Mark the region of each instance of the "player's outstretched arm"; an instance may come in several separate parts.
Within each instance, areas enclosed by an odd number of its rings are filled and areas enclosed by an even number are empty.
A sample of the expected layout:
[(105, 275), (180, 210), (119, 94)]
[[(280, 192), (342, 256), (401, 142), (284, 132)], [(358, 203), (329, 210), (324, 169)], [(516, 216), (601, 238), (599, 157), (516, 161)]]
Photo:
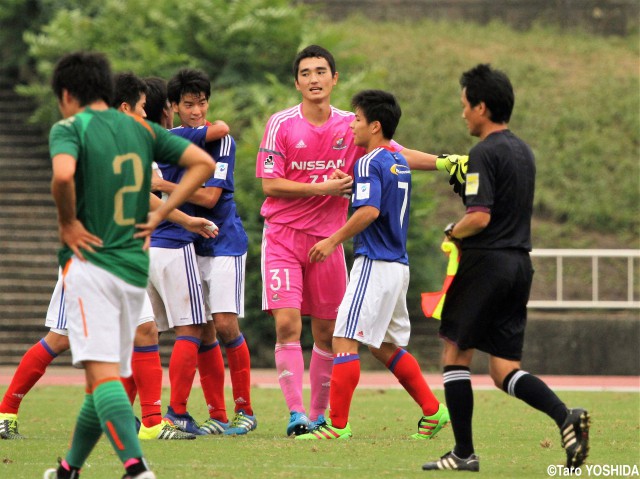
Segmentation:
[(416, 150), (404, 148), (402, 152), (412, 170), (416, 170), (431, 171), (435, 170), (448, 172), (450, 176), (450, 184), (456, 183), (460, 185), (464, 184), (466, 177), (468, 159), (468, 155), (456, 155), (442, 154), (438, 156)]

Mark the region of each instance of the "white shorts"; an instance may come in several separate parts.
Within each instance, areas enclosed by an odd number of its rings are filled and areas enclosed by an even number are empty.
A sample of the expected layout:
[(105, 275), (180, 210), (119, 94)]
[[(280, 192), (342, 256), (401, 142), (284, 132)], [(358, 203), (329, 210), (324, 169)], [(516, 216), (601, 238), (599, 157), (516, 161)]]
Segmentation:
[(197, 260), (203, 287), (205, 311), (208, 316), (214, 313), (235, 313), (240, 317), (244, 317), (244, 293), (246, 257), (246, 253), (241, 256), (223, 256), (217, 257), (197, 256)]
[(184, 326), (205, 324), (208, 318), (204, 311), (202, 286), (193, 243), (181, 248), (174, 249), (150, 247), (150, 275), (147, 289), (159, 331), (164, 331), (177, 326)]
[[(61, 273), (59, 273), (59, 277), (54, 289), (46, 315), (45, 326), (49, 328), (53, 332), (64, 336), (68, 336), (67, 325), (67, 320), (65, 312), (64, 297), (65, 297), (63, 283)], [(153, 309), (150, 301), (146, 293), (141, 313), (137, 324), (140, 325), (147, 322), (154, 321)]]
[(378, 349), (384, 341), (402, 347), (408, 346), (410, 334), (410, 322), (406, 302), (406, 298), (409, 282), (409, 266), (400, 263), (373, 260), (359, 255), (354, 262), (345, 296), (339, 308), (333, 337), (343, 337), (355, 340)]
[(64, 279), (65, 305), (73, 365), (78, 366), (85, 361), (95, 361), (120, 364), (120, 376), (127, 377), (132, 374), (131, 361), (135, 331), (145, 297), (145, 289), (131, 285), (109, 272), (88, 262), (84, 262), (73, 257), (65, 272)]

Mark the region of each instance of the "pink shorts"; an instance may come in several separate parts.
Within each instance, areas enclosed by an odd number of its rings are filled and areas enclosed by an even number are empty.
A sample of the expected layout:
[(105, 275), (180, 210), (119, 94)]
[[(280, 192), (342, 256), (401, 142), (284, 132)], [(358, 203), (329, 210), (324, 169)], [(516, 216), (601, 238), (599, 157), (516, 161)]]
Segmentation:
[(321, 319), (335, 320), (339, 306), (344, 296), (348, 279), (343, 247), (341, 245), (322, 263), (309, 263), (308, 253), (312, 246), (324, 238), (307, 234), (283, 225), (265, 223), (262, 246), (262, 274), (263, 282), (262, 309), (266, 311), (284, 308), (298, 308), (303, 316), (308, 315)]

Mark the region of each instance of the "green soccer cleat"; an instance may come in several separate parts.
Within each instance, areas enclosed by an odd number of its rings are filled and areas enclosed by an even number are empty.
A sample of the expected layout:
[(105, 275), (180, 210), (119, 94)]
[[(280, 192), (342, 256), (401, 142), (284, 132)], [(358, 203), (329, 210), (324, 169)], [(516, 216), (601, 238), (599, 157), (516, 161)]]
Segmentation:
[(24, 436), (18, 433), (18, 421), (17, 414), (4, 413), (0, 413), (0, 439), (17, 440), (24, 439)]
[(423, 416), (418, 423), (418, 432), (410, 436), (415, 439), (432, 439), (441, 429), (447, 425), (450, 420), (448, 409), (444, 404), (440, 404), (437, 412), (430, 416)]
[(324, 423), (318, 425), (314, 430), (302, 435), (296, 436), (295, 440), (322, 440), (345, 439), (351, 438), (352, 434), (349, 423), (342, 429), (331, 426), (331, 419), (327, 419)]
[(168, 420), (164, 419), (158, 424), (151, 427), (145, 427), (142, 423), (138, 434), (139, 440), (152, 440), (156, 439), (163, 440), (187, 440), (196, 439), (195, 435), (181, 430)]

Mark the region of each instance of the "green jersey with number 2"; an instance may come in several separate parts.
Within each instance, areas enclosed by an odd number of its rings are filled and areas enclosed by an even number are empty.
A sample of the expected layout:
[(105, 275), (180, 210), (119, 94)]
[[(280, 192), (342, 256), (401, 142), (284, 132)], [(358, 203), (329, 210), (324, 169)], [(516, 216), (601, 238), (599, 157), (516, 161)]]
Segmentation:
[[(50, 131), (49, 143), (51, 157), (61, 154), (68, 154), (76, 159), (75, 185), (76, 189), (76, 215), (88, 231), (102, 239), (103, 247), (95, 248), (95, 253), (83, 251), (85, 258), (92, 263), (112, 273), (132, 285), (146, 288), (148, 276), (149, 261), (147, 252), (143, 250), (143, 239), (133, 239), (136, 224), (145, 222), (148, 214), (151, 171), (152, 162), (177, 163), (190, 142), (167, 132), (158, 125), (112, 109), (100, 111), (87, 108), (80, 113), (56, 123)], [(63, 268), (73, 253), (65, 244), (58, 253), (59, 263)]]

